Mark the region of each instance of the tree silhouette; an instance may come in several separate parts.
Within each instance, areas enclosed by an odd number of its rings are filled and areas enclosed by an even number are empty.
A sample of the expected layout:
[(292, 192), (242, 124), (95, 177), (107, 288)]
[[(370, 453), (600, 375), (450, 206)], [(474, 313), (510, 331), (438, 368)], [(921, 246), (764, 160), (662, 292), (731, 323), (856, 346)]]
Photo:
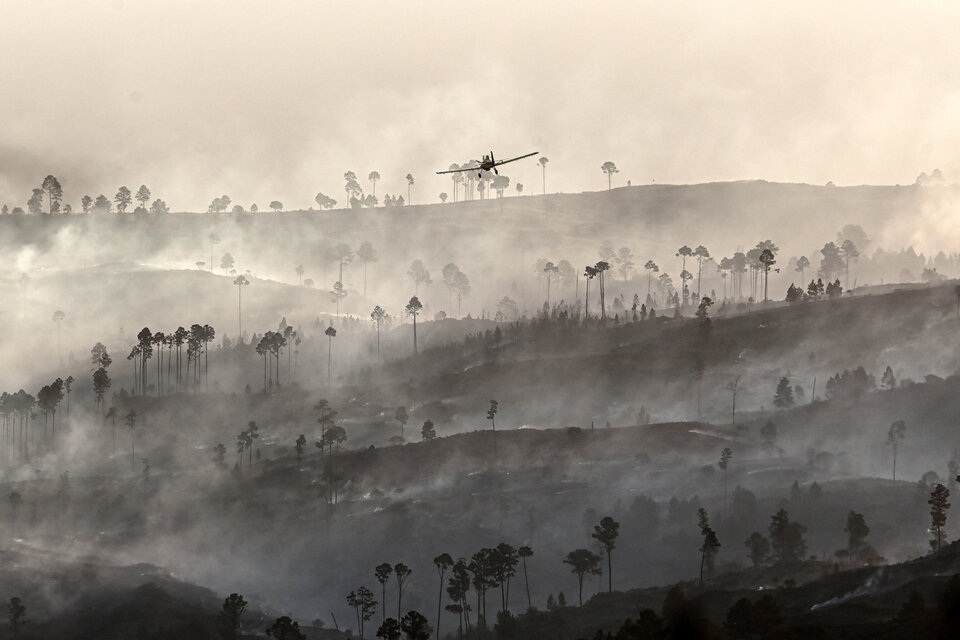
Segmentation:
[(266, 630), (266, 635), (276, 640), (306, 640), (306, 637), (300, 630), (299, 624), (287, 616), (283, 616), (276, 619), (274, 623)]
[(213, 256), (215, 247), (222, 241), (219, 235), (215, 233), (211, 233), (207, 236), (210, 243), (210, 257), (209, 268), (211, 272), (213, 272), (214, 266)]
[(233, 280), (233, 284), (238, 287), (238, 340), (241, 340), (243, 335), (242, 328), (242, 287), (250, 284), (249, 280), (243, 275), (239, 275)]
[(527, 558), (534, 556), (532, 549), (528, 546), (519, 546), (517, 553), (522, 562), (524, 573), (525, 586), (528, 603), (528, 610), (532, 608), (532, 604), (530, 594), (527, 565)]
[(404, 438), (404, 431), (405, 425), (408, 421), (409, 417), (407, 410), (405, 407), (402, 406), (397, 408), (394, 414), (394, 418), (396, 422), (400, 425), (400, 436), (401, 442)]
[(112, 206), (111, 202), (105, 195), (101, 194), (94, 201), (93, 211), (96, 213), (110, 213)]
[(376, 191), (376, 184), (381, 178), (380, 174), (376, 171), (372, 171), (368, 174), (368, 178), (372, 184), (372, 193), (375, 197)]
[(748, 556), (755, 567), (764, 564), (769, 555), (770, 545), (766, 538), (758, 532), (752, 532), (745, 542), (745, 545), (748, 549)]
[(112, 424), (112, 457), (116, 457), (116, 442), (115, 438), (116, 434), (116, 419), (119, 412), (115, 406), (111, 406), (105, 414), (105, 420), (111, 420)]
[(400, 640), (402, 631), (400, 624), (395, 618), (385, 618), (377, 631), (377, 638), (384, 640)]
[(349, 265), (354, 255), (353, 251), (347, 243), (339, 243), (332, 249), (332, 256), (338, 261), (339, 275), (338, 280), (343, 283), (343, 270), (345, 265)]
[(122, 214), (126, 212), (126, 208), (132, 203), (132, 195), (130, 190), (126, 186), (121, 186), (114, 197), (114, 201), (116, 204), (118, 213)]
[(721, 546), (715, 532), (709, 524), (708, 514), (703, 507), (698, 509), (698, 523), (703, 539), (703, 543), (700, 549), (701, 554), (700, 571), (700, 585), (703, 586), (703, 579), (705, 569), (708, 576), (712, 574), (714, 559)]
[(393, 569), (391, 565), (387, 563), (382, 563), (375, 568), (375, 576), (378, 582), (380, 582), (382, 589), (382, 597), (383, 607), (381, 608), (382, 614), (382, 622), (386, 621), (385, 615), (386, 603), (386, 595), (385, 593), (386, 585), (392, 573)]
[(811, 265), (809, 260), (806, 256), (802, 256), (797, 259), (795, 270), (801, 274), (801, 280), (800, 282), (802, 287), (805, 281), (805, 271), (810, 268)]
[(771, 517), (771, 522), (769, 526), (769, 537), (774, 559), (780, 563), (787, 564), (799, 561), (803, 558), (806, 552), (806, 545), (803, 539), (806, 528), (796, 522), (790, 521), (787, 511), (781, 508)]
[(275, 211), (276, 212), (278, 212), (283, 209), (283, 203), (277, 200), (275, 200), (270, 202), (269, 207)]
[(426, 618), (417, 611), (412, 610), (403, 616), (400, 622), (400, 626), (406, 637), (406, 640), (430, 640), (431, 629)]
[(351, 591), (346, 598), (348, 605), (354, 607), (356, 612), (358, 629), (359, 636), (362, 640), (364, 631), (364, 623), (370, 619), (375, 612), (377, 603), (372, 594), (366, 587), (362, 586), (355, 591)]
[(635, 266), (633, 260), (634, 256), (631, 250), (627, 247), (621, 247), (613, 258), (618, 266), (617, 269), (620, 273), (623, 281), (626, 282), (629, 278)]
[(863, 559), (864, 553), (868, 546), (865, 540), (870, 531), (863, 515), (850, 510), (848, 515), (846, 525), (844, 530), (848, 535), (848, 544), (847, 551), (851, 560), (858, 561)]
[(402, 606), (402, 600), (403, 588), (412, 571), (412, 570), (403, 563), (397, 563), (394, 567), (394, 574), (398, 588), (398, 618), (400, 618), (400, 613)]
[(149, 189), (146, 185), (141, 185), (136, 193), (135, 198), (140, 203), (140, 207), (146, 212), (146, 203), (148, 202), (152, 195)]
[(849, 239), (845, 239), (841, 244), (839, 251), (840, 256), (843, 260), (844, 264), (845, 272), (844, 288), (849, 289), (849, 268), (851, 260), (856, 260), (860, 255), (858, 250), (853, 241)]
[(443, 553), (435, 557), (433, 561), (438, 573), (440, 586), (439, 590), (437, 616), (436, 639), (439, 640), (444, 581), (446, 571), (454, 565), (452, 557), (447, 553)]
[(220, 266), (223, 270), (225, 275), (235, 266), (235, 261), (232, 255), (228, 252), (221, 257)]
[(682, 286), (685, 287), (685, 279), (683, 274), (688, 272), (685, 267), (685, 262), (688, 257), (692, 257), (694, 252), (689, 246), (684, 245), (678, 249), (676, 255), (677, 257), (681, 257), (682, 262), (681, 277), (682, 282)]
[(414, 183), (414, 177), (409, 172), (406, 176), (406, 179), (408, 187), (407, 203), (412, 204), (411, 190)]
[(793, 407), (795, 402), (793, 391), (790, 385), (789, 380), (785, 377), (781, 377), (776, 389), (774, 399), (774, 404), (777, 408), (786, 409)]
[(339, 322), (340, 303), (348, 294), (341, 281), (337, 281), (331, 290), (331, 295), (336, 305), (336, 318)]
[(225, 458), (226, 452), (226, 447), (221, 443), (219, 443), (213, 447), (214, 457), (211, 459), (218, 468), (226, 468)]
[(597, 268), (587, 265), (585, 268), (584, 274), (586, 278), (586, 284), (585, 307), (584, 305), (585, 313), (585, 317), (590, 318), (589, 303), (589, 291), (590, 283), (598, 274)]
[(326, 443), (326, 432), (335, 426), (335, 420), (337, 413), (330, 405), (326, 399), (320, 399), (314, 407), (319, 414), (317, 421), (321, 428), (321, 441), (315, 444), (321, 451), (321, 457), (323, 457), (323, 449)]
[(612, 189), (611, 188), (611, 183), (612, 175), (619, 172), (615, 164), (611, 161), (605, 161), (601, 167), (602, 172), (606, 174), (608, 179), (608, 190)]
[(486, 418), (491, 421), (492, 427), (494, 450), (494, 456), (496, 461), (497, 455), (496, 433), (495, 420), (498, 411), (498, 402), (491, 399)]
[(940, 550), (944, 536), (944, 528), (946, 524), (948, 510), (951, 505), (947, 501), (950, 494), (949, 490), (942, 484), (937, 483), (930, 495), (928, 503), (931, 507), (930, 513), (931, 517), (931, 533), (934, 535), (930, 542), (931, 549), (935, 552)]
[(462, 637), (464, 623), (465, 619), (468, 631), (470, 627), (469, 614), (470, 607), (467, 603), (467, 597), (470, 587), (470, 578), (468, 565), (462, 557), (453, 565), (452, 574), (448, 581), (447, 593), (453, 604), (447, 606), (445, 610), (457, 614), (459, 619), (458, 632), (458, 637)]
[(405, 308), (406, 313), (413, 319), (413, 334), (414, 356), (418, 356), (417, 329), (417, 316), (422, 311), (423, 306), (415, 294), (409, 301)]
[(169, 213), (169, 209), (166, 203), (161, 199), (156, 199), (151, 205), (150, 212), (151, 214), (158, 215)]
[(438, 196), (442, 203), (445, 203), (448, 197), (447, 193), (443, 192), (441, 192)]
[(605, 312), (605, 297), (604, 272), (610, 269), (610, 265), (608, 262), (601, 260), (595, 264), (594, 269), (599, 279), (601, 313), (601, 320), (605, 320), (606, 317)]
[(696, 256), (698, 264), (698, 273), (697, 278), (698, 282), (697, 295), (697, 299), (701, 299), (701, 288), (702, 266), (703, 262), (710, 259), (709, 251), (703, 245), (699, 245), (694, 251), (694, 255)]
[(619, 535), (619, 530), (620, 524), (611, 517), (607, 516), (602, 519), (599, 524), (594, 526), (594, 531), (591, 537), (596, 540), (604, 549), (608, 562), (608, 592), (612, 592), (612, 563), (611, 559), (612, 551), (615, 547), (615, 543), (616, 539)]
[(300, 434), (295, 442), (295, 451), (299, 462), (305, 450), (306, 444), (306, 439), (304, 435)]
[(331, 209), (336, 206), (337, 202), (336, 200), (326, 195), (319, 191), (315, 197), (316, 202), (322, 209)]
[(436, 438), (436, 432), (434, 427), (434, 423), (429, 419), (424, 422), (421, 428), (421, 435), (423, 441), (428, 441), (432, 440)]
[(372, 244), (368, 241), (364, 241), (357, 250), (356, 255), (363, 265), (363, 295), (366, 296), (367, 268), (368, 263), (378, 262), (378, 258)]
[(93, 204), (93, 199), (88, 195), (84, 195), (81, 200), (81, 204), (82, 212), (85, 214), (89, 213)]
[(135, 410), (131, 408), (125, 417), (126, 425), (130, 432), (131, 436), (131, 462), (132, 468), (135, 468), (135, 435), (136, 423), (138, 414)]
[(227, 210), (231, 202), (231, 198), (225, 194), (220, 197), (214, 198), (208, 208), (208, 212), (216, 214), (221, 213)]
[(337, 336), (336, 328), (329, 326), (324, 332), (328, 339), (328, 387), (332, 386), (331, 364), (332, 354), (332, 338)]
[(57, 340), (58, 339), (57, 345), (58, 347), (58, 359), (61, 367), (63, 363), (62, 359), (61, 346), (61, 326), (62, 322), (65, 318), (65, 315), (63, 311), (58, 310), (53, 313), (52, 320), (57, 326), (58, 332)]
[(224, 599), (221, 611), (218, 617), (218, 623), (221, 630), (221, 636), (226, 640), (239, 640), (240, 636), (241, 618), (248, 604), (246, 600), (240, 595), (236, 593), (232, 593)]
[(52, 175), (47, 175), (42, 183), (42, 190), (48, 195), (48, 213), (51, 215), (59, 211), (63, 193), (62, 188), (57, 178)]
[(381, 334), (381, 327), (387, 316), (386, 312), (378, 305), (376, 305), (371, 313), (371, 318), (376, 327), (377, 333), (377, 348), (378, 362), (381, 358), (380, 340)]
[(549, 307), (550, 297), (550, 289), (551, 281), (559, 272), (559, 268), (551, 261), (544, 263), (543, 272), (545, 275), (547, 287), (547, 304)]
[(452, 280), (453, 289), (456, 293), (458, 304), (458, 317), (462, 317), (462, 298), (468, 295), (472, 289), (467, 275), (458, 269), (453, 275)]
[(41, 188), (33, 188), (31, 197), (27, 200), (27, 210), (32, 215), (42, 215), (43, 189)]
[(488, 548), (482, 548), (472, 556), (467, 568), (472, 575), (472, 582), (477, 594), (477, 608), (478, 628), (482, 628), (484, 635), (486, 632), (486, 592), (497, 584), (494, 573), (496, 568), (495, 557), (495, 550)]
[(16, 640), (20, 637), (20, 632), (26, 624), (30, 622), (26, 617), (26, 608), (22, 601), (19, 597), (12, 597), (7, 606), (8, 619), (12, 633), (13, 639)]
[(767, 293), (768, 288), (769, 272), (771, 266), (776, 263), (774, 252), (769, 248), (764, 248), (761, 252), (758, 259), (761, 264), (762, 264), (764, 272), (764, 302), (766, 302), (768, 298)]
[(426, 268), (421, 260), (417, 259), (412, 262), (407, 274), (415, 284), (415, 294), (418, 295), (418, 289), (421, 284), (428, 285), (432, 283), (430, 272)]
[(74, 379), (72, 376), (68, 376), (64, 381), (64, 388), (66, 392), (67, 404), (67, 416), (69, 419), (70, 413), (70, 403), (71, 389)]
[[(502, 200), (504, 192), (508, 187), (510, 182), (510, 178), (504, 175), (497, 174), (493, 179), (491, 183), (491, 186), (496, 193), (498, 198)], [(502, 212), (502, 202), (501, 204), (501, 214)]]
[(362, 190), (355, 172), (351, 171), (344, 172), (345, 185), (344, 186), (348, 204), (352, 208), (356, 208), (359, 204), (360, 200), (362, 197)]
[(582, 592), (584, 576), (588, 574), (593, 575), (600, 575), (602, 571), (599, 566), (600, 556), (587, 549), (580, 548), (569, 553), (563, 561), (564, 564), (568, 564), (572, 567), (571, 571), (577, 575), (578, 581), (579, 604), (582, 608)]
[(893, 481), (896, 482), (896, 465), (899, 443), (904, 440), (907, 427), (903, 420), (897, 420), (891, 424), (888, 433), (886, 444), (892, 447), (893, 453)]
[(730, 447), (726, 447), (721, 451), (720, 461), (718, 462), (718, 466), (723, 472), (724, 512), (726, 514), (727, 496), (727, 474), (729, 462), (733, 455), (733, 451)]
[(538, 162), (541, 166), (542, 170), (542, 175), (543, 193), (545, 196), (545, 172), (546, 166), (550, 160), (545, 156), (541, 156)]

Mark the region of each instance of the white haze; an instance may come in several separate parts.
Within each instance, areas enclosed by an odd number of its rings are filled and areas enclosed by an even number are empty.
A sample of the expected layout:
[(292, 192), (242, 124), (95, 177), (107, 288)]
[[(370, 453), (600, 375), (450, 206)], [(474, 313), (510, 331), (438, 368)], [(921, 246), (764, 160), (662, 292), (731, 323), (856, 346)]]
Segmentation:
[[(617, 184), (681, 183), (750, 178), (817, 183), (910, 183), (918, 173), (940, 167), (948, 177), (957, 175), (957, 65), (954, 30), (960, 8), (952, 3), (925, 3), (919, 7), (892, 2), (802, 3), (774, 2), (698, 3), (695, 8), (643, 2), (405, 3), (353, 2), (14, 2), (0, 7), (0, 141), (0, 201), (20, 205), (48, 172), (59, 176), (75, 209), (82, 194), (114, 193), (118, 185), (147, 183), (176, 210), (204, 210), (213, 197), (226, 193), (245, 206), (278, 198), (291, 208), (307, 208), (318, 190), (338, 197), (345, 170), (384, 175), (377, 194), (405, 192), (405, 173), (415, 174), (414, 201), (433, 201), (450, 183), (432, 172), (493, 148), (500, 156), (537, 149), (549, 157), (547, 190), (602, 189), (606, 182), (598, 166), (608, 159), (618, 163)], [(534, 161), (510, 167), (511, 178), (538, 192), (541, 175)]]

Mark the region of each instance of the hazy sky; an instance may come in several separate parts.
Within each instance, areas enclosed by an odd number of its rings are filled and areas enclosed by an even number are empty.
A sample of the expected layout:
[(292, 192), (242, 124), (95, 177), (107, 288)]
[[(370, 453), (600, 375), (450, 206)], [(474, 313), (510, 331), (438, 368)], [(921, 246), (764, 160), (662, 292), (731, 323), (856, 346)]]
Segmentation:
[[(6, 0), (0, 6), (0, 202), (20, 206), (48, 172), (58, 175), (74, 208), (83, 194), (115, 193), (118, 186), (146, 183), (175, 210), (201, 209), (223, 192), (245, 206), (280, 199), (289, 208), (310, 206), (318, 190), (343, 201), (343, 171), (379, 171), (384, 178), (376, 193), (405, 193), (405, 173), (415, 174), (414, 202), (433, 201), (451, 182), (433, 172), (493, 149), (501, 157), (537, 150), (549, 157), (547, 190), (580, 191), (606, 187), (600, 164), (611, 159), (621, 168), (617, 183), (686, 182), (756, 178), (813, 183), (911, 183), (918, 173), (940, 167), (950, 181), (960, 173), (960, 69), (955, 26), (960, 20), (958, 3), (812, 2), (665, 3), (661, 2), (549, 2), (119, 1), (57, 2)], [(532, 192), (540, 191), (540, 167), (529, 159), (505, 172)]]

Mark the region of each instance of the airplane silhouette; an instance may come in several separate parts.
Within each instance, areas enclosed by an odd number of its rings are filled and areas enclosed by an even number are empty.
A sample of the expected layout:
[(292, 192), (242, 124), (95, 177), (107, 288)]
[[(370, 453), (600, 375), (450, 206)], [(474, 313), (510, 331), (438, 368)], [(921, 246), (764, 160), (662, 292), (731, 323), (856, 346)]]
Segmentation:
[(495, 174), (500, 175), (495, 167), (539, 154), (535, 152), (505, 160), (496, 161), (492, 150), (489, 155), (484, 154), (483, 161), (476, 166), (470, 167), (465, 167), (453, 170), (439, 171), (435, 173), (442, 174), (454, 173), (478, 170), (478, 177), (482, 177), (482, 171), (488, 171), (493, 170)]

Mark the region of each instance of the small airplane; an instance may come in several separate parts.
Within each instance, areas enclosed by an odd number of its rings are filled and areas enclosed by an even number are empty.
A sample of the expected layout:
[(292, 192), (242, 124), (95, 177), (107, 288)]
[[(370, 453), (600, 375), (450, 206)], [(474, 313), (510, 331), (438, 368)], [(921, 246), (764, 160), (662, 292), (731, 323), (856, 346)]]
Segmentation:
[(441, 171), (435, 172), (438, 174), (443, 174), (463, 172), (478, 170), (478, 177), (482, 177), (482, 171), (488, 171), (493, 170), (495, 174), (499, 175), (496, 167), (511, 162), (533, 156), (538, 154), (538, 152), (533, 152), (506, 160), (496, 161), (492, 150), (489, 155), (484, 155), (483, 160), (477, 166), (467, 167), (451, 170)]

